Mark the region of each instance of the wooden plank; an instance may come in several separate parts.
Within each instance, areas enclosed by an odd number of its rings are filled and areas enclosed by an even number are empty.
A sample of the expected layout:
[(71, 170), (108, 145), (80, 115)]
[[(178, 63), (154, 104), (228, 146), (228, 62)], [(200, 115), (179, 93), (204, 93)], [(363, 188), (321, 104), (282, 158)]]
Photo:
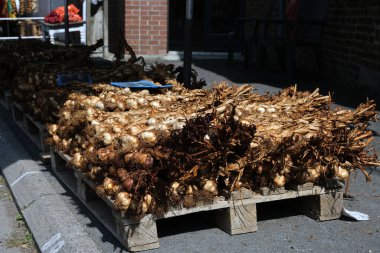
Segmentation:
[(293, 185), (289, 188), (292, 190), (298, 191), (307, 190), (313, 189), (314, 185), (315, 184), (311, 182), (307, 182), (307, 183), (300, 185)]
[(261, 187), (260, 190), (260, 194), (265, 195), (263, 196), (272, 195), (282, 194), (286, 192), (285, 188), (283, 187), (272, 189), (268, 187)]

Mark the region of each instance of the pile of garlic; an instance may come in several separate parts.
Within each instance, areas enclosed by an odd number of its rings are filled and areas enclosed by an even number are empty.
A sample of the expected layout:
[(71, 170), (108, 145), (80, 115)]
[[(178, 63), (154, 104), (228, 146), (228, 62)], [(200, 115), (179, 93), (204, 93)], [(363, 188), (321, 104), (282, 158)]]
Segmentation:
[[(98, 184), (98, 193), (110, 196), (118, 209), (132, 212), (139, 215), (159, 210), (163, 206), (180, 204), (186, 206), (196, 205), (194, 199), (204, 197), (209, 198), (221, 194), (221, 188), (224, 192), (246, 187), (254, 190), (261, 187), (281, 187), (308, 182), (321, 183), (332, 178), (347, 179), (350, 171), (360, 168), (367, 177), (365, 166), (380, 166), (375, 156), (364, 151), (372, 139), (366, 123), (376, 117), (374, 102), (367, 102), (354, 111), (330, 108), (331, 97), (319, 95), (318, 90), (311, 92), (298, 92), (295, 87), (291, 87), (271, 96), (254, 94), (250, 86), (233, 87), (220, 83), (210, 90), (188, 90), (177, 84), (173, 89), (157, 94), (150, 94), (147, 90), (135, 91), (104, 85), (99, 86), (96, 95), (75, 94), (68, 99), (61, 110), (59, 123), (49, 125), (50, 141), (55, 147), (72, 156), (72, 165), (81, 170)], [(164, 153), (166, 141), (182, 131), (190, 120), (211, 114), (216, 115), (214, 119), (221, 122), (232, 114), (234, 120), (243, 126), (256, 126), (256, 132), (249, 146), (249, 152), (236, 163), (226, 164), (216, 175), (198, 174), (195, 167), (183, 173), (181, 178), (163, 177), (164, 182), (156, 187), (157, 177), (160, 167), (159, 161), (175, 159), (175, 155), (167, 158)], [(228, 181), (228, 176), (232, 173), (237, 176), (234, 182)], [(210, 142), (210, 136), (206, 135), (202, 141), (206, 143)], [(211, 123), (210, 127), (221, 127), (216, 123)], [(224, 187), (220, 182), (219, 177), (224, 179)]]

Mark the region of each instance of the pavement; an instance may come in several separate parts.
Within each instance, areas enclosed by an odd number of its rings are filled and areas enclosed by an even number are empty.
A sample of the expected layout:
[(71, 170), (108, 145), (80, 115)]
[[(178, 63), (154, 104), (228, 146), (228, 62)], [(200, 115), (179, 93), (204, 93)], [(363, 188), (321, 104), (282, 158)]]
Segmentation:
[(0, 175), (0, 240), (0, 252), (5, 253), (36, 253), (37, 251), (35, 247), (32, 235), (26, 226), (22, 216), (18, 211), (15, 204), (4, 177)]
[[(355, 252), (380, 252), (380, 170), (372, 170), (372, 182), (367, 183), (361, 173), (353, 173), (350, 193), (355, 196), (353, 200), (345, 200), (344, 205), (347, 209), (369, 214), (370, 221), (356, 222), (345, 218), (326, 222), (317, 222), (303, 215), (296, 210), (297, 200), (288, 200), (262, 204), (258, 204), (258, 232), (231, 236), (218, 229), (210, 220), (211, 212), (199, 213), (157, 221), (160, 248), (148, 252)], [(32, 234), (37, 249), (42, 252), (125, 252), (120, 244), (89, 212), (70, 191), (61, 184), (51, 171), (50, 165), (42, 164), (38, 159), (38, 151), (22, 132), (14, 125), (8, 112), (0, 107), (0, 169), (11, 191), (19, 211), (25, 219), (26, 223)], [(200, 77), (205, 78), (209, 84), (225, 80), (235, 84), (253, 83), (259, 93), (276, 92), (291, 83), (283, 81), (282, 74), (269, 72), (260, 78), (255, 78), (253, 73), (243, 71), (239, 64), (227, 68), (224, 60), (204, 60), (194, 60), (194, 67), (198, 72)], [(297, 82), (299, 89), (321, 88), (322, 93), (334, 92), (337, 104), (350, 108), (356, 106), (368, 96), (374, 95), (362, 89), (359, 90), (342, 85), (331, 86), (317, 75), (301, 73)], [(9, 236), (17, 226), (16, 211), (10, 212), (6, 209), (13, 204), (10, 197), (6, 203), (0, 197), (0, 242)], [(374, 123), (369, 126), (376, 134), (374, 144), (376, 150), (380, 152), (380, 123)], [(0, 252), (8, 252), (5, 246), (0, 243)], [(20, 247), (16, 247), (13, 252), (26, 252)], [(5, 183), (0, 185), (0, 189), (4, 189)], [(177, 65), (182, 63), (178, 62), (171, 62)]]

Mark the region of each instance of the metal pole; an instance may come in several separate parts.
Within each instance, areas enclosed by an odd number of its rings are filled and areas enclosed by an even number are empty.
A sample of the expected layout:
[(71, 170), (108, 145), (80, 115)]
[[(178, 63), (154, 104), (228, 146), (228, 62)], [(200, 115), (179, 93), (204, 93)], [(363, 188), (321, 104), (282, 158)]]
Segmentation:
[(193, 0), (186, 0), (186, 14), (184, 32), (184, 40), (185, 38), (184, 45), (184, 83), (185, 87), (190, 87), (191, 83), (191, 71), (192, 57), (191, 42), (193, 11)]
[(65, 46), (68, 47), (70, 43), (69, 36), (69, 22), (68, 5), (68, 1), (66, 0), (64, 0), (64, 10), (65, 14), (64, 19), (65, 37)]

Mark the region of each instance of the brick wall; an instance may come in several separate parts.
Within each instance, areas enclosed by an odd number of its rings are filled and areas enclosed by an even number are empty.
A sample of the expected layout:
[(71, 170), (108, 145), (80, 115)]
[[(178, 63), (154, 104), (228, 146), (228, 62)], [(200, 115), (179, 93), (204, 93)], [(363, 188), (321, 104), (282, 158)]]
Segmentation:
[(376, 0), (331, 0), (327, 17), (327, 22), (323, 38), (324, 60), (328, 78), (331, 80), (341, 81), (351, 85), (359, 86), (364, 86), (380, 94), (380, 1)]
[(125, 0), (125, 27), (124, 25), (125, 36), (129, 43), (138, 55), (163, 55), (167, 53), (168, 35), (168, 0)]

